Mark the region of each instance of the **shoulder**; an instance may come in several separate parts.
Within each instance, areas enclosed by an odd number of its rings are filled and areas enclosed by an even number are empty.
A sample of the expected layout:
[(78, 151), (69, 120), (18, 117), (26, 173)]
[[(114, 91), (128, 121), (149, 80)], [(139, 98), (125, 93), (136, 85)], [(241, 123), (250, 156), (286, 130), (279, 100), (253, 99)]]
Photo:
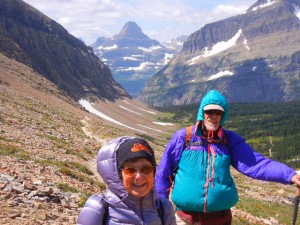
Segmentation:
[(230, 130), (223, 129), (224, 131), (224, 135), (225, 133), (226, 140), (229, 145), (233, 144), (237, 144), (237, 142), (243, 142), (246, 140), (243, 137), (236, 133)]
[(173, 134), (173, 138), (184, 137), (186, 133), (187, 127), (183, 128), (182, 128), (178, 130)]
[(106, 207), (106, 203), (103, 198), (103, 195), (95, 194), (88, 198), (88, 200), (86, 202), (84, 207), (87, 207), (92, 208), (98, 211), (102, 210), (104, 206), (105, 207)]
[(105, 212), (107, 204), (106, 203), (104, 200), (102, 195), (95, 194), (90, 197), (89, 198), (86, 202), (84, 206), (81, 210), (78, 219), (77, 224), (92, 225), (102, 224), (104, 217)]

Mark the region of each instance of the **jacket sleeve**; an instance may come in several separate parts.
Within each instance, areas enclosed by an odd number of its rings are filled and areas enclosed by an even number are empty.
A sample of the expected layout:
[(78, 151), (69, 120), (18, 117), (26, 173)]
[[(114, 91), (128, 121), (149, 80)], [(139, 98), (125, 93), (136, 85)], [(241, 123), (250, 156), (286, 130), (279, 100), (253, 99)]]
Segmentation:
[(87, 200), (84, 206), (80, 212), (77, 223), (77, 225), (102, 225), (106, 208), (106, 204), (101, 195), (93, 195)]
[(169, 197), (170, 189), (172, 184), (171, 179), (173, 172), (176, 167), (182, 152), (184, 146), (184, 142), (185, 134), (186, 129), (185, 128), (176, 132), (171, 139), (168, 144), (160, 161), (156, 174), (155, 181), (155, 185), (159, 198), (167, 198)]
[(261, 154), (253, 150), (251, 146), (244, 141), (246, 140), (233, 132), (229, 132), (227, 136), (228, 138), (228, 143), (231, 154), (232, 162), (232, 166), (240, 172), (254, 179), (266, 181), (277, 182), (285, 184), (291, 184), (291, 178), (297, 173), (293, 169), (284, 164), (265, 157)]

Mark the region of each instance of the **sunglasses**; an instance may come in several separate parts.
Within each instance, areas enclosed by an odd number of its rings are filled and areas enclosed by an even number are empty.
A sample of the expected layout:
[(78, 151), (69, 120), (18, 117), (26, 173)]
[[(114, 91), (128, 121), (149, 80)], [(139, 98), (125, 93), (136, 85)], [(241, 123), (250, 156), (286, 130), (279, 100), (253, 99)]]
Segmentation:
[(208, 115), (210, 115), (215, 114), (219, 116), (223, 114), (223, 111), (219, 110), (207, 110), (203, 112)]
[(149, 175), (149, 174), (153, 173), (155, 167), (153, 166), (145, 166), (139, 169), (133, 168), (127, 167), (129, 168), (123, 168), (122, 171), (123, 171), (125, 175), (132, 177), (132, 176), (136, 175), (137, 171), (138, 171), (143, 174), (145, 175)]

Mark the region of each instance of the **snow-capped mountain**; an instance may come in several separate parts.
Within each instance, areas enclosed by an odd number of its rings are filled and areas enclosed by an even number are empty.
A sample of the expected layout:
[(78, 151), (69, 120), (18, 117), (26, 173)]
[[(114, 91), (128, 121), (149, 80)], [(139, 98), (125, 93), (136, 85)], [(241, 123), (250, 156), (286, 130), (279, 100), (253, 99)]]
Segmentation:
[(105, 38), (101, 37), (89, 47), (92, 47), (96, 55), (111, 69), (114, 79), (122, 85), (123, 87), (131, 96), (136, 97), (144, 86), (145, 82), (168, 63), (182, 47), (183, 42), (180, 43), (180, 40), (174, 40), (166, 47), (158, 42), (159, 41), (150, 38), (142, 32), (142, 29), (134, 22), (127, 22), (119, 33), (111, 38)]
[(300, 81), (299, 77), (300, 65), (300, 0), (259, 0), (244, 13), (223, 20), (208, 24), (191, 34), (184, 43), (182, 50), (170, 63), (156, 74), (148, 81), (138, 99), (145, 103), (154, 106), (179, 105), (199, 102), (202, 97), (211, 89), (219, 90), (232, 102), (275, 102), (290, 101), (300, 99)]

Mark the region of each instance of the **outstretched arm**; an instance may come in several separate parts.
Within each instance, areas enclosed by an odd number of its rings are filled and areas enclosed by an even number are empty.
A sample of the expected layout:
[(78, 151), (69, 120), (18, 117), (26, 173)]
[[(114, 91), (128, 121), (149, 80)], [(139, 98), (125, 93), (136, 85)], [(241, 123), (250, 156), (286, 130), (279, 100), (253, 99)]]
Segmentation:
[(267, 158), (263, 155), (253, 150), (251, 146), (245, 142), (245, 139), (236, 134), (232, 132), (228, 134), (229, 139), (228, 141), (232, 159), (232, 165), (240, 172), (252, 178), (260, 180), (275, 182), (286, 184), (292, 184), (292, 179), (296, 181), (297, 177), (293, 178), (296, 174), (295, 170), (280, 162)]

